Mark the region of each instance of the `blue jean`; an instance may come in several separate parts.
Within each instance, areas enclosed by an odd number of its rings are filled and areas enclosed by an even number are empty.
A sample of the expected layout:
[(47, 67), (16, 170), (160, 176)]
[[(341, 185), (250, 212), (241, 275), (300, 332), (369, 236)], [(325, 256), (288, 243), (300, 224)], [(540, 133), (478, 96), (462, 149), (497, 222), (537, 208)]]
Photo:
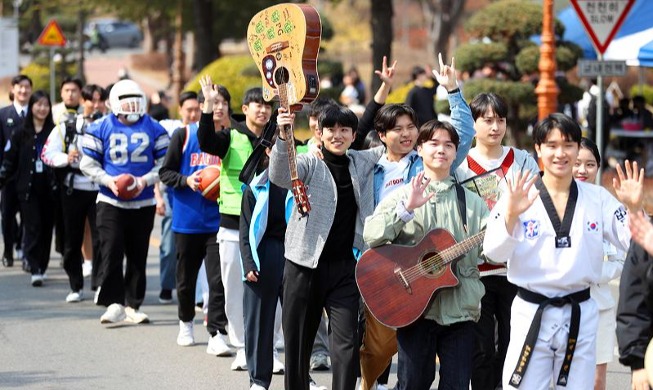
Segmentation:
[(398, 352), (399, 352), (397, 373), (398, 377), (397, 390), (429, 390), (435, 378), (435, 359), (437, 354), (440, 360), (440, 377), (438, 390), (465, 390), (469, 388), (473, 363), (473, 355), (476, 341), (472, 322), (468, 321), (445, 326), (439, 325), (435, 321), (422, 318), (409, 326), (397, 330)]
[(169, 201), (167, 191), (162, 191), (166, 207), (166, 213), (161, 222), (161, 238), (159, 251), (160, 257), (160, 279), (161, 289), (172, 290), (176, 288), (176, 281), (175, 277), (176, 269), (176, 251), (174, 235), (171, 229), (172, 219), (172, 212)]

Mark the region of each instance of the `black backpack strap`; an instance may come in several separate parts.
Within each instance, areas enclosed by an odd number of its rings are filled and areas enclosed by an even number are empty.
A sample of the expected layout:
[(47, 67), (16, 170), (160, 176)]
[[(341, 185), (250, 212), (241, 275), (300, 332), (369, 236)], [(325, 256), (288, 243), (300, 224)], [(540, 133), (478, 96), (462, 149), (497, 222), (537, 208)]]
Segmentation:
[(459, 214), (463, 223), (463, 227), (466, 233), (468, 232), (467, 224), (466, 209), (466, 202), (465, 191), (463, 187), (459, 183), (455, 183), (456, 192), (457, 194)]

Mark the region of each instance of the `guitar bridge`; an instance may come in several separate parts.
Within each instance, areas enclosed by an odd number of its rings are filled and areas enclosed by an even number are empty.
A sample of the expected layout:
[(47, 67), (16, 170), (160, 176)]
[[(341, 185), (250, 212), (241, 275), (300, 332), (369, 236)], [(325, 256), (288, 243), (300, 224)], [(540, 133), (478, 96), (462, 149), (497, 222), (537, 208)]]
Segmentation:
[(412, 288), (411, 288), (409, 283), (400, 268), (396, 268), (394, 271), (395, 276), (397, 277), (399, 281), (407, 291), (410, 294), (412, 294)]

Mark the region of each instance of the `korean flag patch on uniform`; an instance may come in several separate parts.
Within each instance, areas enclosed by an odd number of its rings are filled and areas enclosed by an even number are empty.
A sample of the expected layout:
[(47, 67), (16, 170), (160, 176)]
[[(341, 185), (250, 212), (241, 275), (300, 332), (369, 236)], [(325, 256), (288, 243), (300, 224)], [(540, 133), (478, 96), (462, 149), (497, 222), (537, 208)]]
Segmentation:
[(588, 221), (587, 224), (587, 231), (590, 232), (598, 232), (599, 230), (599, 225), (598, 221)]
[(536, 220), (527, 220), (529, 221), (522, 222), (525, 237), (529, 239), (534, 239), (538, 237), (540, 233), (540, 222)]

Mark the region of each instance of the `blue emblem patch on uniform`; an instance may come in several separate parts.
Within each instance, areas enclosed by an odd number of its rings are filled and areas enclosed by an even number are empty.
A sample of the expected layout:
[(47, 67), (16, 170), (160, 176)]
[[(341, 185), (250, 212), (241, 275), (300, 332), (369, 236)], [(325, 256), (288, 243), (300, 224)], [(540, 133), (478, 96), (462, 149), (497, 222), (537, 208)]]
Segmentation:
[(529, 221), (522, 222), (525, 237), (529, 239), (534, 239), (538, 237), (540, 233), (540, 222), (535, 220), (527, 220)]
[(587, 231), (592, 232), (598, 232), (599, 230), (599, 225), (598, 221), (588, 221), (587, 224)]

